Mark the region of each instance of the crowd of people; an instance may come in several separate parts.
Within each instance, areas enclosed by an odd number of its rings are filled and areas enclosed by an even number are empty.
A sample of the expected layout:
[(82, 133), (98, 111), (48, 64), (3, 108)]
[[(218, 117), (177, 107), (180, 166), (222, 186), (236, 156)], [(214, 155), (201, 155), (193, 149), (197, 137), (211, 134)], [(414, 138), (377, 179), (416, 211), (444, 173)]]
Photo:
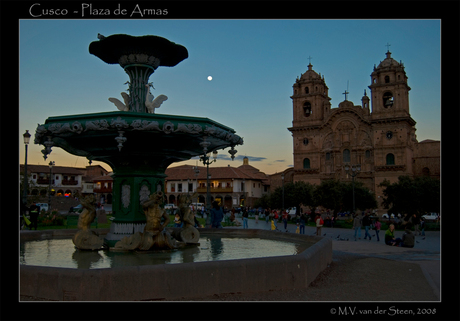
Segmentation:
[[(254, 219), (256, 224), (259, 224), (259, 217), (264, 217), (267, 224), (270, 223), (270, 229), (276, 231), (288, 231), (287, 225), (290, 220), (296, 224), (295, 234), (305, 234), (305, 226), (309, 220), (315, 223), (316, 230), (315, 235), (322, 236), (322, 226), (333, 227), (335, 222), (335, 217), (327, 212), (324, 219), (320, 213), (309, 211), (305, 213), (301, 211), (296, 213), (294, 217), (290, 216), (286, 210), (270, 209), (252, 209), (244, 206), (241, 210), (242, 228), (248, 228), (248, 220), (250, 211)], [(384, 235), (384, 243), (391, 246), (414, 247), (415, 239), (416, 234), (424, 236), (424, 221), (415, 215), (405, 217), (397, 222), (389, 221), (389, 226)], [(379, 218), (370, 215), (370, 212), (364, 212), (360, 215), (352, 212), (354, 236), (354, 240), (361, 239), (361, 231), (364, 227), (364, 239), (371, 239), (375, 236), (378, 243), (380, 241), (382, 224)], [(225, 215), (223, 209), (219, 207), (217, 202), (213, 202), (213, 207), (211, 211), (211, 227), (219, 228), (223, 227), (221, 223)], [(404, 226), (405, 230), (401, 238), (395, 237), (395, 229), (397, 223), (399, 227)], [(236, 217), (237, 210), (232, 208), (230, 216), (230, 222), (235, 222), (239, 223)], [(411, 231), (414, 227), (414, 232)]]

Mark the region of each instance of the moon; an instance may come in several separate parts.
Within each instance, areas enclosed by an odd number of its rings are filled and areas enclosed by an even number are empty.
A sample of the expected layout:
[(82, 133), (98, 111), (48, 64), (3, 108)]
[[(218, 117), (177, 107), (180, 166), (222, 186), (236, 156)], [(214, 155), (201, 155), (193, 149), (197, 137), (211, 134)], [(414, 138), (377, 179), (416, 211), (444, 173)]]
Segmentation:
[(209, 82), (210, 81), (212, 80), (212, 76), (208, 76), (207, 78)]

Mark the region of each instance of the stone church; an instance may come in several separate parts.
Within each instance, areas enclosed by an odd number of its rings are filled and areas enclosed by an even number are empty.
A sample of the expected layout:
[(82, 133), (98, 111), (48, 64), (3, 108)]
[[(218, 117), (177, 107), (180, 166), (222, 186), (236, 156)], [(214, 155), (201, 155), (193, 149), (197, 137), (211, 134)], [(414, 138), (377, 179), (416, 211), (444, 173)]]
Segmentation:
[(426, 140), (419, 143), (416, 138), (416, 121), (411, 117), (409, 107), (409, 90), (408, 79), (402, 62), (397, 62), (388, 50), (385, 59), (375, 66), (371, 76), (369, 97), (365, 89), (359, 106), (347, 100), (347, 93), (345, 90), (345, 100), (340, 103), (337, 108), (332, 108), (328, 94), (328, 89), (323, 76), (314, 71), (310, 62), (307, 71), (297, 78), (293, 86), (293, 118), (292, 127), (288, 128), (293, 137), (294, 167), (284, 172), (289, 181), (303, 181), (319, 185), (322, 180), (333, 179), (348, 181), (352, 179), (345, 169), (345, 165), (360, 165), (360, 171), (354, 180), (362, 182), (375, 193), (378, 201), (383, 194), (378, 185), (385, 179), (395, 183), (400, 175), (418, 176), (426, 175), (440, 179), (440, 141)]

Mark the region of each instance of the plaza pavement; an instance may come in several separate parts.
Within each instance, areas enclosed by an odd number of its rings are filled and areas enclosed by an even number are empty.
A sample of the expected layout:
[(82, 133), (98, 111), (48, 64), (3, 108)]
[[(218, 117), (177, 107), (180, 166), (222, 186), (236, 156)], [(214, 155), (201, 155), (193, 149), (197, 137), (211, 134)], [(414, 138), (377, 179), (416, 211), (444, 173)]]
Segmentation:
[[(415, 236), (416, 242), (414, 248), (408, 248), (389, 246), (384, 243), (384, 238), (385, 230), (381, 230), (379, 234), (381, 240), (378, 242), (374, 231), (370, 231), (372, 238), (370, 241), (364, 239), (365, 231), (363, 227), (361, 230), (361, 239), (354, 240), (354, 229), (322, 227), (321, 236), (333, 239), (333, 257), (348, 254), (352, 254), (398, 261), (418, 264), (437, 298), (440, 299), (440, 288), (441, 280), (440, 271), (441, 267), (440, 252), (441, 237), (439, 231), (426, 231), (424, 236)], [(258, 223), (253, 219), (248, 219), (248, 229), (271, 229), (271, 224), (263, 219), (259, 219)], [(314, 235), (316, 232), (316, 227), (305, 226), (305, 235)], [(296, 224), (287, 224), (288, 233), (295, 233), (296, 228)], [(282, 231), (273, 233), (286, 233), (284, 229), (284, 223), (277, 223), (277, 228)], [(402, 237), (403, 231), (395, 231), (395, 237)], [(242, 225), (237, 227), (233, 226), (224, 228), (242, 228)], [(238, 222), (242, 222), (242, 218), (237, 218)]]

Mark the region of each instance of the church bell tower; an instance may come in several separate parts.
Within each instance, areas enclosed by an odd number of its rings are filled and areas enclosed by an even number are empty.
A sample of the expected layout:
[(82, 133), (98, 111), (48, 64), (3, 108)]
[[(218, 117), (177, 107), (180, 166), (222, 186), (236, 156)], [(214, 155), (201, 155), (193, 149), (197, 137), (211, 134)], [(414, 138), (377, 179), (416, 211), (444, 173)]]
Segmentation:
[(314, 126), (320, 124), (331, 108), (330, 99), (328, 96), (328, 88), (325, 82), (324, 77), (314, 71), (310, 62), (308, 66), (308, 70), (297, 79), (293, 86), (293, 96), (291, 96), (293, 103), (293, 126)]
[(391, 52), (388, 50), (386, 54), (386, 59), (380, 62), (380, 63), (376, 68), (374, 64), (374, 69), (371, 75), (371, 84), (369, 87), (371, 94), (372, 118), (375, 119), (379, 119), (410, 116), (409, 109), (409, 97), (408, 93), (411, 89), (407, 83), (407, 77), (405, 72), (403, 62), (399, 63), (391, 57)]

